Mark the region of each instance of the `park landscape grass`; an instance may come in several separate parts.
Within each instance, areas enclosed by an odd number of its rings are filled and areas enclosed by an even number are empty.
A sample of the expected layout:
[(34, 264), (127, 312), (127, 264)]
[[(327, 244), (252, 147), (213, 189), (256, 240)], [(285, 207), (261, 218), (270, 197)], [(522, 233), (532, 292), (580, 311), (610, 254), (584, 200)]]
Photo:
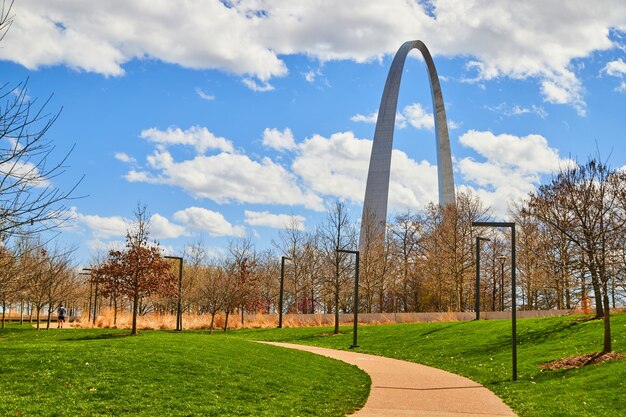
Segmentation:
[[(144, 331), (137, 337), (119, 336), (126, 332), (107, 329), (33, 331), (29, 328), (11, 328), (0, 333), (0, 415), (16, 415), (17, 410), (26, 415), (106, 415), (307, 416), (343, 415), (363, 405), (369, 389), (369, 378), (353, 367), (310, 354), (254, 343), (258, 340), (293, 342), (347, 350), (352, 341), (351, 327), (345, 326), (339, 335), (332, 335), (332, 328), (244, 329), (211, 335), (201, 331), (189, 331), (179, 334), (166, 331)], [(485, 385), (503, 399), (521, 416), (626, 416), (626, 361), (620, 360), (568, 370), (545, 371), (540, 365), (560, 358), (598, 351), (602, 345), (602, 322), (586, 316), (568, 316), (550, 318), (518, 320), (518, 382), (511, 381), (510, 321), (450, 322), (359, 326), (359, 351), (430, 365), (466, 376)], [(626, 354), (626, 312), (612, 316), (614, 350)]]
[(145, 331), (131, 338), (125, 330), (97, 329), (35, 330), (28, 326), (12, 327), (0, 332), (0, 416), (116, 416), (121, 415), (144, 416), (342, 416), (363, 405), (369, 391), (370, 378), (354, 366), (303, 352), (286, 350), (237, 338), (211, 336), (206, 332), (186, 332), (179, 334), (168, 331)]
[[(498, 395), (520, 416), (626, 416), (626, 360), (617, 360), (597, 365), (590, 365), (575, 369), (553, 371), (540, 368), (541, 364), (565, 357), (600, 351), (602, 347), (602, 321), (586, 316), (567, 316), (548, 318), (518, 320), (518, 382), (511, 381), (511, 323), (507, 320), (402, 324), (359, 327), (359, 351), (429, 365), (462, 375), (481, 383)], [(341, 328), (341, 334), (333, 336), (330, 328), (308, 328), (237, 330), (232, 334), (247, 338), (307, 344), (346, 350), (352, 341), (351, 327)], [(612, 334), (614, 352), (626, 353), (626, 312), (612, 315)]]

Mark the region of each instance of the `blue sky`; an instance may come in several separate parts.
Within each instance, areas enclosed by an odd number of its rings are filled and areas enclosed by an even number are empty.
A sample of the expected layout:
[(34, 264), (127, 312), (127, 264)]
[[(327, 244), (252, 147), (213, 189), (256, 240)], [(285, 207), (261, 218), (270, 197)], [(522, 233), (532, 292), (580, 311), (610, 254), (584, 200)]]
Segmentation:
[[(76, 144), (66, 174), (53, 180), (64, 189), (86, 174), (77, 193), (87, 197), (73, 201), (75, 220), (57, 239), (79, 246), (78, 257), (85, 263), (93, 253), (123, 240), (124, 228), (138, 202), (146, 205), (153, 219), (152, 231), (166, 249), (176, 254), (199, 237), (218, 253), (233, 237), (251, 235), (260, 249), (267, 247), (290, 215), (311, 231), (323, 218), (325, 204), (339, 199), (346, 202), (355, 221), (360, 215), (375, 116), (392, 56), (405, 40), (420, 39), (429, 47), (440, 75), (449, 123), (457, 189), (472, 189), (502, 219), (510, 201), (521, 198), (570, 159), (584, 160), (597, 151), (615, 167), (626, 167), (626, 4), (619, 0), (598, 3), (549, 1), (503, 2), (449, 0), (429, 2), (360, 0), (342, 2), (257, 0), (229, 1), (126, 1), (123, 8), (108, 2), (18, 0), (13, 9), (14, 21), (0, 48), (0, 71), (3, 81), (13, 85), (28, 79), (28, 96), (41, 99), (53, 94), (48, 110), (63, 109), (49, 136), (61, 152)], [(418, 210), (437, 198), (434, 135), (430, 94), (425, 67), (414, 50), (406, 65), (399, 99), (389, 212)]]

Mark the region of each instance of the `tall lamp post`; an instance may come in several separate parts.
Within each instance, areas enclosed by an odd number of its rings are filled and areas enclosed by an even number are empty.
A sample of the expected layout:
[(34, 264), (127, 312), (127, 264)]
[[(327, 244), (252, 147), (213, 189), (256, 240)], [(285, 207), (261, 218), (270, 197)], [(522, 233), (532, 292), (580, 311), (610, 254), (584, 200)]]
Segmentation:
[(182, 282), (183, 262), (183, 258), (176, 256), (164, 256), (164, 258), (171, 259), (175, 259), (179, 260), (179, 270), (178, 293), (178, 301), (177, 310), (176, 327), (175, 331), (182, 332)]
[(279, 303), (279, 315), (278, 328), (282, 328), (283, 314), (284, 291), (284, 274), (285, 260), (293, 260), (289, 257), (283, 256), (281, 258), (281, 276), (280, 280)]
[(93, 287), (93, 281), (91, 278), (91, 273), (92, 269), (90, 268), (82, 268), (83, 271), (88, 271), (86, 272), (79, 273), (79, 275), (86, 275), (90, 276), (90, 291), (89, 295), (88, 312), (88, 322), (92, 321), (91, 320), (92, 297)]
[(472, 227), (483, 227), (506, 228), (511, 228), (511, 296), (512, 338), (512, 380), (517, 381), (517, 355), (516, 320), (516, 253), (515, 248), (516, 244), (515, 223), (511, 222), (472, 222)]
[(354, 312), (353, 335), (353, 342), (349, 349), (357, 348), (359, 347), (357, 342), (358, 320), (359, 293), (359, 251), (348, 250), (338, 249), (337, 252), (342, 253), (347, 253), (355, 255), (355, 279), (354, 302)]
[(480, 243), (482, 241), (490, 241), (490, 239), (478, 236), (477, 235), (475, 244), (476, 250), (476, 293), (475, 298), (476, 298), (475, 302), (476, 320), (480, 320), (480, 258), (481, 260)]
[(90, 288), (90, 302), (91, 300), (91, 285), (93, 285), (94, 278), (95, 276), (95, 288), (93, 298), (93, 313), (91, 317), (93, 325), (97, 324), (96, 323), (97, 315), (97, 308), (98, 308), (97, 304), (98, 296), (99, 278), (97, 273), (95, 274), (94, 275), (91, 268), (83, 268), (84, 271), (88, 271), (92, 278)]
[(504, 266), (507, 258), (503, 255), (499, 255), (497, 259), (499, 260), (501, 267), (501, 284), (500, 299), (500, 303), (501, 311), (504, 311)]

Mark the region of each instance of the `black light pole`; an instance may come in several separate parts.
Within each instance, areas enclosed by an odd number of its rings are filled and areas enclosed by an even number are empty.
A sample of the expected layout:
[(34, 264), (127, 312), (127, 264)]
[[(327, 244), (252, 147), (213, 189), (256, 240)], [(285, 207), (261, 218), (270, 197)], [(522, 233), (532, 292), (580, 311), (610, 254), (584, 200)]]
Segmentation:
[(480, 320), (480, 258), (481, 260), (480, 251), (480, 241), (489, 241), (490, 239), (478, 236), (477, 235), (475, 244), (476, 250), (476, 297), (475, 306), (476, 316), (476, 320)]
[(500, 297), (501, 311), (504, 311), (504, 267), (506, 259), (506, 256), (502, 255), (501, 255), (497, 258), (500, 262), (501, 266), (501, 292)]
[(164, 256), (164, 258), (171, 259), (175, 259), (179, 260), (179, 271), (178, 294), (177, 316), (176, 320), (176, 327), (175, 331), (182, 332), (182, 282), (183, 262), (183, 258), (176, 256)]
[(284, 283), (284, 272), (285, 260), (291, 260), (291, 258), (290, 257), (282, 256), (281, 259), (281, 277), (280, 281), (279, 302), (279, 315), (278, 328), (282, 328), (283, 312), (283, 305)]
[[(88, 271), (90, 271), (90, 274), (92, 278), (92, 284), (95, 276), (95, 287), (93, 303), (93, 309), (92, 322), (94, 326), (96, 324), (97, 314), (97, 306), (98, 290), (99, 278), (97, 273), (94, 275), (91, 271), (93, 270), (90, 268), (83, 268), (83, 270)], [(90, 287), (90, 301), (91, 299), (91, 285)]]
[(472, 227), (491, 227), (500, 228), (505, 227), (511, 229), (511, 288), (512, 298), (511, 302), (512, 331), (512, 377), (513, 381), (517, 381), (517, 355), (516, 320), (516, 244), (515, 223), (509, 222), (473, 222)]
[[(92, 321), (91, 320), (92, 297), (93, 286), (93, 282), (91, 278), (90, 277), (90, 291), (89, 295), (88, 312), (88, 322)], [(88, 275), (91, 277), (91, 273), (92, 269), (90, 268), (84, 268), (81, 270), (89, 272), (79, 273), (81, 275)]]
[(354, 306), (354, 312), (353, 335), (353, 342), (349, 349), (358, 348), (359, 346), (357, 342), (358, 320), (359, 293), (359, 251), (348, 250), (338, 249), (337, 252), (355, 254), (356, 257), (355, 262), (355, 275)]

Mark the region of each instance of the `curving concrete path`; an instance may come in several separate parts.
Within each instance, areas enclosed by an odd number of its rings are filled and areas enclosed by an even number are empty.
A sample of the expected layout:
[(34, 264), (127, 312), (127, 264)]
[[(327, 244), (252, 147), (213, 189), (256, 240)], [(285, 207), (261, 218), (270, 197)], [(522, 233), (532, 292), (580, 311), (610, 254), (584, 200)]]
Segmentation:
[(371, 381), (371, 388), (369, 396), (363, 408), (351, 415), (355, 417), (396, 417), (419, 416), (433, 417), (472, 416), (486, 417), (491, 416), (515, 416), (512, 410), (490, 391), (481, 385), (469, 379), (438, 369), (405, 361), (354, 352), (285, 343), (262, 342), (277, 346), (306, 351), (336, 359), (355, 365), (370, 375)]

